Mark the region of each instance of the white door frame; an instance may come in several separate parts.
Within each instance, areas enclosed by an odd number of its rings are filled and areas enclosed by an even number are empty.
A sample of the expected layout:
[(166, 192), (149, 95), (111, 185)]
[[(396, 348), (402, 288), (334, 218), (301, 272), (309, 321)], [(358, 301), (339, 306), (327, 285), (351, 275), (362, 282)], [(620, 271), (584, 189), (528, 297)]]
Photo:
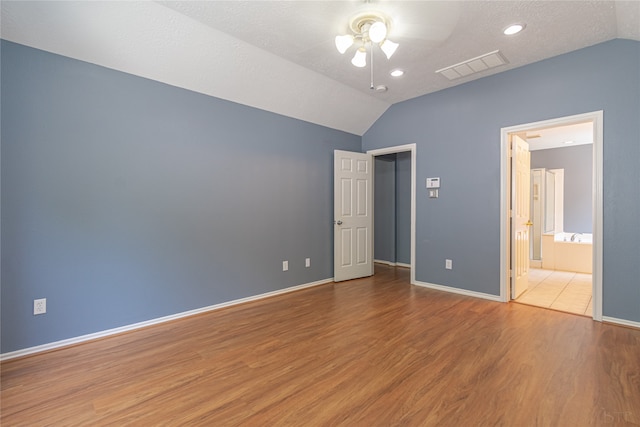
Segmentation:
[(511, 143), (511, 205), (512, 213), (510, 238), (512, 279), (511, 284), (511, 298), (517, 297), (524, 293), (528, 285), (530, 259), (531, 223), (530, 189), (531, 185), (531, 167), (529, 145), (527, 141), (516, 134), (512, 134)]
[(501, 181), (500, 199), (501, 203), (500, 219), (500, 299), (504, 302), (510, 301), (509, 286), (509, 269), (510, 251), (508, 250), (510, 235), (508, 219), (510, 195), (507, 191), (510, 184), (511, 177), (508, 173), (509, 150), (508, 146), (510, 133), (523, 132), (534, 128), (551, 127), (589, 121), (593, 122), (593, 179), (592, 183), (593, 237), (593, 257), (592, 288), (593, 320), (602, 321), (602, 291), (603, 237), (603, 110), (542, 121), (507, 127), (501, 129), (500, 165)]
[[(411, 152), (411, 236), (410, 259), (411, 257), (410, 276), (410, 283), (415, 285), (415, 256), (416, 226), (415, 228), (416, 220), (416, 143), (384, 148), (380, 149), (368, 150), (366, 154), (370, 154), (374, 157), (390, 154), (394, 154), (404, 152)], [(373, 238), (375, 241), (375, 232)], [(375, 169), (375, 162), (373, 162), (374, 166)]]

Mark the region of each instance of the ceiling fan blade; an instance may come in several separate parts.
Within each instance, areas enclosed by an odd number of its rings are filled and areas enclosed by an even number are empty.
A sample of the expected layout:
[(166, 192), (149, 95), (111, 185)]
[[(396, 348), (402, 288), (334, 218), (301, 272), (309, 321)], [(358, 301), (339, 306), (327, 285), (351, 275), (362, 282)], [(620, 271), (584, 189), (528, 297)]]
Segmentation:
[(400, 28), (389, 33), (389, 39), (399, 38), (407, 38), (430, 41), (442, 41), (447, 39), (451, 34), (454, 27), (446, 25), (431, 25), (404, 23), (399, 25)]
[(452, 1), (447, 2), (437, 1), (427, 1), (423, 2), (411, 1), (398, 1), (394, 2), (386, 2), (377, 4), (380, 10), (388, 14), (393, 19), (389, 34), (389, 38), (409, 37), (424, 40), (443, 40), (449, 37), (458, 23), (462, 12), (460, 2)]

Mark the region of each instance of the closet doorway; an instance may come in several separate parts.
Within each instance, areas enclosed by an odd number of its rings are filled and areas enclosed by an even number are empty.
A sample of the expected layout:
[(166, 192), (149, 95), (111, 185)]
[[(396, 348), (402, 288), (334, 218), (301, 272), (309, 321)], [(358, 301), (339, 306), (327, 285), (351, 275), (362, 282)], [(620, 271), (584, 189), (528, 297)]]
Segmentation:
[[(415, 226), (416, 172), (416, 144), (404, 145), (366, 151), (374, 157), (374, 261), (386, 264), (411, 268), (410, 283), (415, 285)], [(381, 179), (376, 182), (377, 173), (381, 171)], [(399, 191), (396, 191), (398, 182), (402, 182)], [(400, 203), (400, 208), (396, 210), (396, 202)], [(408, 202), (409, 210), (405, 209)], [(393, 176), (393, 183), (389, 178)], [(375, 171), (379, 166), (381, 170)], [(393, 202), (393, 206), (388, 205)]]

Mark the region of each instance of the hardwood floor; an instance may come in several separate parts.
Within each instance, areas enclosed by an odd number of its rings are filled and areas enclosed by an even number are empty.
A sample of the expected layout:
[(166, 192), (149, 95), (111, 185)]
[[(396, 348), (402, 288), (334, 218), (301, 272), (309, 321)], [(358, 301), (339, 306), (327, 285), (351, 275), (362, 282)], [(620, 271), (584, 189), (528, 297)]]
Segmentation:
[(599, 323), (587, 318), (518, 304), (503, 304), (408, 285), (407, 269), (377, 266), (375, 277), (334, 284), (329, 284), (184, 319), (51, 352), (1, 363), (1, 420), (3, 426), (95, 425), (320, 426), (328, 425), (367, 426), (407, 425), (412, 426), (553, 426), (640, 425), (640, 330)]

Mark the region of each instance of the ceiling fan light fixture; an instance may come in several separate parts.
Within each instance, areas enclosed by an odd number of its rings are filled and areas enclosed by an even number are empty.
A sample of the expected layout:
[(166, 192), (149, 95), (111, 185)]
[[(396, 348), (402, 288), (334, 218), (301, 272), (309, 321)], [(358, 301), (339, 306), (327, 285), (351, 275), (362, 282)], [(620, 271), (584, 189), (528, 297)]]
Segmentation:
[(387, 90), (387, 86), (374, 84), (374, 51), (379, 48), (385, 55), (388, 60), (393, 55), (398, 46), (398, 44), (388, 40), (387, 35), (392, 27), (391, 20), (386, 14), (376, 11), (364, 11), (353, 16), (349, 21), (349, 36), (345, 36), (339, 35), (335, 37), (336, 48), (342, 55), (357, 39), (359, 45), (351, 61), (352, 65), (356, 67), (363, 68), (367, 66), (367, 50), (369, 50), (370, 57), (369, 61), (370, 69), (370, 89), (379, 92), (383, 92)]
[(351, 62), (354, 66), (361, 68), (366, 66), (366, 51), (364, 47), (360, 47), (356, 52)]
[(392, 58), (391, 57), (395, 52), (399, 45), (387, 39), (380, 44), (381, 51), (382, 50), (385, 54), (388, 59)]
[(349, 47), (354, 43), (354, 37), (351, 35), (339, 35), (335, 37), (335, 44), (338, 51), (342, 54), (344, 54)]
[(387, 28), (384, 23), (380, 21), (376, 21), (369, 27), (368, 32), (369, 38), (372, 42), (377, 43), (384, 41), (387, 34)]

